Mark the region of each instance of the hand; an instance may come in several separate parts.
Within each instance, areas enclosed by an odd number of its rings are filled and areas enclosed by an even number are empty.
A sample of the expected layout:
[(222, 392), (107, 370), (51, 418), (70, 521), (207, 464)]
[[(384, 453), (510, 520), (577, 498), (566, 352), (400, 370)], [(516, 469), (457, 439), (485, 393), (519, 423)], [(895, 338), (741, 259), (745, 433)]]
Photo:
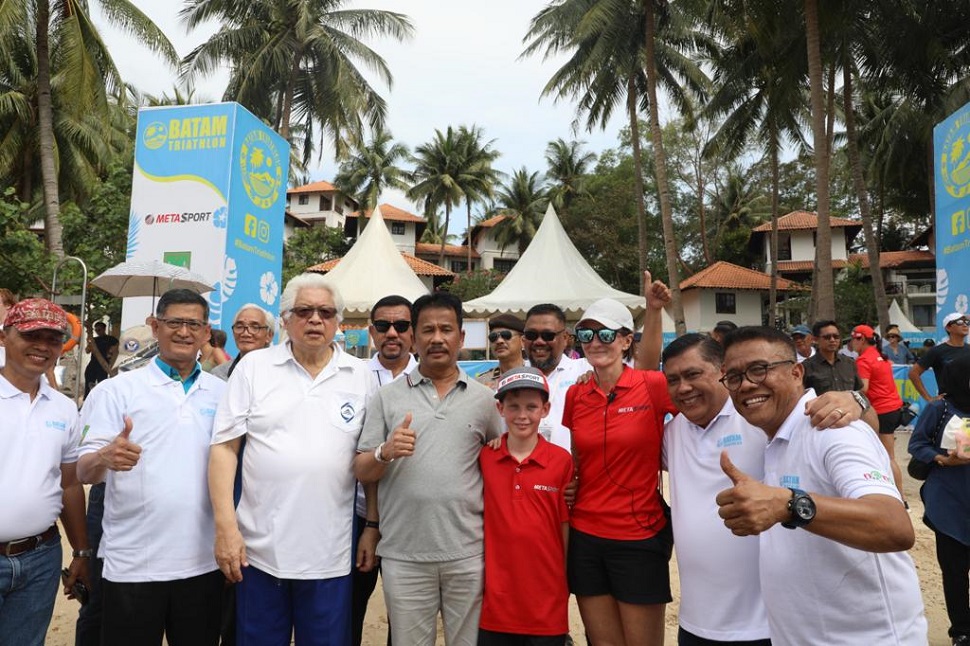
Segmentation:
[(578, 376), (575, 383), (580, 384), (585, 384), (589, 382), (594, 376), (594, 372), (591, 370), (589, 370), (584, 373)]
[(936, 455), (934, 459), (940, 467), (944, 467), (965, 466), (970, 465), (970, 456), (962, 457), (957, 454), (955, 450), (952, 449), (948, 451), (947, 455)]
[(720, 459), (721, 468), (730, 479), (733, 486), (718, 493), (715, 500), (719, 508), (718, 513), (732, 533), (738, 536), (757, 535), (787, 518), (787, 504), (791, 496), (790, 490), (766, 485), (752, 478), (733, 465), (726, 451), (722, 451)]
[(500, 450), (502, 443), (502, 436), (498, 436), (500, 437), (494, 438), (485, 444), (492, 450)]
[(140, 459), (141, 447), (129, 439), (134, 425), (130, 417), (124, 416), (124, 429), (114, 439), (111, 443), (101, 449), (97, 453), (102, 464), (112, 471), (131, 471)]
[(650, 270), (645, 270), (643, 277), (643, 290), (648, 308), (663, 309), (671, 300), (671, 293), (669, 288), (660, 280), (653, 281)]
[(238, 527), (227, 530), (216, 530), (214, 554), (218, 566), (228, 581), (235, 583), (242, 581), (242, 568), (249, 565), (246, 556), (245, 544)]
[(73, 592), (73, 587), (78, 579), (90, 590), (91, 586), (89, 578), (88, 567), (88, 558), (78, 558), (73, 559), (68, 568), (69, 573), (66, 577), (62, 577), (64, 588), (64, 594), (69, 599), (75, 599)]
[(413, 455), (416, 438), (415, 432), (410, 427), (413, 418), (412, 413), (408, 412), (399, 426), (395, 428), (390, 437), (384, 444), (382, 458), (386, 461)]
[(579, 480), (578, 475), (574, 475), (574, 476), (564, 489), (564, 499), (567, 506), (570, 510), (574, 506), (578, 491)]
[(860, 419), (862, 411), (857, 401), (848, 391), (829, 391), (806, 403), (805, 414), (810, 416), (811, 425), (820, 430), (845, 427), (851, 423)]
[(374, 569), (378, 564), (380, 559), (376, 554), (376, 548), (380, 538), (380, 533), (377, 528), (369, 527), (365, 527), (362, 531), (358, 542), (355, 566), (362, 572), (368, 572)]

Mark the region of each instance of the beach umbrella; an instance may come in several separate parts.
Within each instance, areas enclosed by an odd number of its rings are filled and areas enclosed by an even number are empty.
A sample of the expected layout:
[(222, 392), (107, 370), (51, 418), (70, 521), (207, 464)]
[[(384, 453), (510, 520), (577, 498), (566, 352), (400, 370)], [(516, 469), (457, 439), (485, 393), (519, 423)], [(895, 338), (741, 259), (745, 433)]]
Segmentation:
[(117, 297), (149, 296), (156, 297), (170, 289), (183, 288), (200, 293), (211, 292), (214, 288), (204, 276), (181, 267), (154, 260), (152, 261), (126, 261), (107, 270), (91, 281), (93, 285)]

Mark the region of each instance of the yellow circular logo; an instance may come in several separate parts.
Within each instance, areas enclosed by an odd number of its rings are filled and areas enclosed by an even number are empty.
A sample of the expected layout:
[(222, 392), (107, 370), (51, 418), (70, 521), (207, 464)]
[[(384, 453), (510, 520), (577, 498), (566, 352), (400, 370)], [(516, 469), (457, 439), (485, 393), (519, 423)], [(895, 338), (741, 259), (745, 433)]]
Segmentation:
[(948, 194), (955, 198), (963, 198), (970, 194), (970, 120), (964, 119), (958, 119), (944, 141), (940, 161), (940, 172), (944, 187)]
[(278, 151), (268, 134), (262, 131), (252, 131), (244, 139), (240, 148), (240, 169), (245, 190), (251, 201), (257, 206), (264, 209), (269, 208), (277, 200), (282, 182), (283, 169)]
[(164, 123), (156, 121), (149, 124), (143, 132), (143, 142), (146, 147), (151, 150), (155, 150), (163, 146), (167, 140), (167, 127)]

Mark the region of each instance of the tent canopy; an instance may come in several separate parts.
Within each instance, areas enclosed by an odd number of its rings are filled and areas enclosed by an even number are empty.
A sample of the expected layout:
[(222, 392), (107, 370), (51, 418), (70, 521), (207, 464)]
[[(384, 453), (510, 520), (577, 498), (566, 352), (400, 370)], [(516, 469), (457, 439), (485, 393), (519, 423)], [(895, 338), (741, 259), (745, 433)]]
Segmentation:
[(352, 247), (336, 267), (326, 274), (334, 282), (344, 300), (346, 318), (366, 318), (375, 302), (386, 296), (394, 294), (403, 296), (413, 301), (429, 291), (403, 258), (393, 241), (377, 206), (364, 230)]
[(562, 308), (569, 319), (577, 319), (592, 302), (601, 298), (611, 298), (619, 301), (631, 309), (636, 317), (644, 308), (644, 300), (641, 296), (620, 291), (607, 284), (590, 266), (569, 239), (554, 209), (550, 205), (535, 236), (524, 253), (509, 273), (491, 294), (465, 302), (464, 310), (468, 316), (485, 317), (502, 311), (523, 316), (533, 306), (540, 303), (553, 303)]
[(893, 300), (889, 310), (889, 318), (891, 323), (899, 326), (900, 332), (925, 333), (921, 329), (913, 324), (903, 311), (896, 300)]

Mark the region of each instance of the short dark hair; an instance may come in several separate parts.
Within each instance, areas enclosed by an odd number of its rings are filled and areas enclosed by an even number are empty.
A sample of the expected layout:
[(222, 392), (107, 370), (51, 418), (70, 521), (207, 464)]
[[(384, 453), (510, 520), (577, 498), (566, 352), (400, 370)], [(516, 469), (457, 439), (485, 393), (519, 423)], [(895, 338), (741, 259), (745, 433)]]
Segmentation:
[(177, 288), (165, 292), (159, 299), (156, 306), (156, 316), (163, 316), (170, 305), (197, 305), (203, 308), (203, 318), (208, 322), (209, 314), (209, 306), (207, 301), (199, 294), (189, 289)]
[(692, 348), (697, 347), (704, 361), (719, 367), (723, 364), (723, 346), (708, 335), (696, 333), (689, 333), (675, 339), (663, 350), (662, 357), (663, 363), (680, 356)]
[(454, 311), (456, 315), (458, 326), (461, 327), (463, 322), (462, 305), (462, 301), (458, 296), (446, 291), (436, 291), (420, 297), (415, 301), (411, 307), (411, 316), (412, 326), (417, 327), (419, 315), (424, 309), (437, 308), (450, 309)]
[(833, 326), (840, 330), (838, 323), (833, 320), (820, 320), (815, 323), (812, 328), (812, 332), (814, 337), (819, 337), (822, 329), (827, 327)]
[(736, 344), (745, 342), (763, 340), (776, 345), (781, 345), (785, 347), (790, 355), (790, 359), (796, 359), (796, 348), (794, 343), (790, 336), (781, 331), (776, 328), (767, 326), (744, 326), (728, 334), (725, 338), (723, 343), (725, 354), (729, 348)]
[(542, 315), (551, 314), (555, 316), (561, 323), (565, 325), (566, 321), (565, 313), (562, 308), (557, 305), (550, 303), (545, 303), (541, 304), (538, 304), (529, 309), (526, 317), (527, 319), (535, 315)]
[(404, 297), (399, 295), (389, 295), (378, 300), (371, 309), (370, 318), (371, 322), (374, 322), (375, 312), (379, 309), (384, 308), (404, 306), (410, 311), (412, 307), (411, 301)]
[(100, 325), (101, 328), (106, 330), (108, 328), (107, 327), (104, 321), (96, 321), (93, 325), (93, 326), (96, 330)]
[(214, 347), (221, 348), (225, 348), (227, 341), (227, 335), (225, 331), (218, 329), (212, 329), (210, 335), (210, 344)]

